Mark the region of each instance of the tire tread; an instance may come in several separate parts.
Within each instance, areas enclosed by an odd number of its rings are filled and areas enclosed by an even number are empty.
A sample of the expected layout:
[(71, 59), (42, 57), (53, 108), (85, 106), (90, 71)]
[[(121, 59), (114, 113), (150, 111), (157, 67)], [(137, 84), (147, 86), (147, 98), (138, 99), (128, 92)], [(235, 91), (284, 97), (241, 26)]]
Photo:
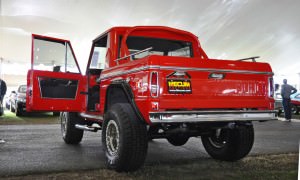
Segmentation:
[(119, 132), (120, 130), (120, 140), (125, 141), (120, 143), (120, 148), (122, 148), (121, 152), (115, 165), (107, 164), (109, 168), (111, 168), (121, 172), (122, 171), (134, 171), (141, 167), (144, 162), (146, 157), (148, 144), (146, 127), (137, 117), (129, 104), (125, 103), (118, 103), (113, 105), (106, 115), (102, 133), (102, 139), (104, 150), (106, 152), (106, 142), (105, 135), (106, 131), (105, 129), (108, 122), (109, 118), (114, 117), (120, 127)]
[(83, 137), (83, 130), (82, 130), (75, 128), (75, 124), (80, 124), (82, 120), (78, 115), (77, 113), (73, 112), (63, 112), (66, 113), (67, 123), (67, 131), (65, 137), (63, 137), (64, 141), (68, 144), (79, 144), (81, 141)]
[(205, 136), (201, 137), (203, 145), (209, 155), (214, 158), (219, 160), (230, 161), (236, 161), (243, 158), (244, 157), (250, 152), (254, 142), (254, 132), (252, 124), (251, 126), (241, 126), (235, 129), (229, 130), (228, 128), (229, 134), (229, 141), (223, 148), (219, 149), (214, 147), (209, 140), (207, 136)]

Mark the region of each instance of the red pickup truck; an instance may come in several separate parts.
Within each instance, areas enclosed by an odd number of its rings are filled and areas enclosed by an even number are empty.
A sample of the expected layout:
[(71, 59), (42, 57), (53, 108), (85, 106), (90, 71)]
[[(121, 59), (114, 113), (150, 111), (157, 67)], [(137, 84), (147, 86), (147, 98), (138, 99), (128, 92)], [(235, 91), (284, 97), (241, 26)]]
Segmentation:
[(37, 35), (32, 35), (32, 56), (31, 67), (27, 76), (27, 96), (26, 107), (28, 111), (60, 111), (61, 128), (63, 140), (69, 144), (78, 144), (82, 139), (84, 130), (93, 131), (102, 130), (102, 144), (105, 154), (107, 166), (118, 171), (134, 171), (143, 165), (146, 157), (149, 139), (165, 138), (175, 146), (182, 146), (192, 137), (201, 137), (205, 149), (213, 158), (228, 161), (233, 161), (241, 159), (249, 153), (252, 147), (254, 139), (254, 133), (252, 121), (260, 121), (275, 120), (274, 102), (273, 73), (269, 64), (255, 61), (255, 57), (237, 60), (219, 60), (209, 58), (201, 47), (197, 37), (189, 32), (168, 27), (154, 26), (137, 26), (135, 27), (115, 27), (108, 30), (93, 40), (92, 46), (84, 75), (80, 70), (70, 42), (71, 41)]

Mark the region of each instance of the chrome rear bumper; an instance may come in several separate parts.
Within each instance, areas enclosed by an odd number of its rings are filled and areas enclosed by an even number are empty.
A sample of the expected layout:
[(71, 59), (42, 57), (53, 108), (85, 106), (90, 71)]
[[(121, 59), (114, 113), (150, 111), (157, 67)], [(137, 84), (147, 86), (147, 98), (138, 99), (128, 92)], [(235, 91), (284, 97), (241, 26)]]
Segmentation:
[(277, 120), (276, 115), (277, 111), (273, 110), (241, 110), (233, 111), (235, 110), (229, 111), (174, 111), (154, 112), (150, 112), (149, 115), (150, 121), (153, 123), (168, 123), (201, 122), (220, 122), (241, 121), (262, 121)]

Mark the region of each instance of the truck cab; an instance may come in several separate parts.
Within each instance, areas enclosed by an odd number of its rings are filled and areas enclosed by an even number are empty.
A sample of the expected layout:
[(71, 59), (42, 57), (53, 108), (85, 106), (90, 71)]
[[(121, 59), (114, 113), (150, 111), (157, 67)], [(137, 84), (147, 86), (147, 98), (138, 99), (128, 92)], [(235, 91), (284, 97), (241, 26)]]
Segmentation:
[(85, 74), (81, 72), (71, 45), (71, 41), (32, 34), (32, 64), (27, 76), (27, 111), (60, 111), (62, 135), (65, 142), (69, 144), (79, 144), (85, 130), (94, 131), (102, 130), (102, 137), (103, 147), (108, 166), (118, 171), (133, 171), (142, 166), (146, 156), (148, 139), (165, 138), (175, 146), (182, 146), (192, 137), (201, 137), (204, 147), (213, 158), (230, 161), (234, 161), (242, 158), (250, 152), (254, 139), (254, 133), (252, 121), (262, 121), (275, 120), (274, 102), (273, 71), (268, 63), (256, 62), (255, 57), (237, 60), (221, 60), (209, 58), (201, 47), (198, 38), (189, 32), (168, 27), (156, 26), (137, 26), (133, 27), (113, 27), (93, 40)]

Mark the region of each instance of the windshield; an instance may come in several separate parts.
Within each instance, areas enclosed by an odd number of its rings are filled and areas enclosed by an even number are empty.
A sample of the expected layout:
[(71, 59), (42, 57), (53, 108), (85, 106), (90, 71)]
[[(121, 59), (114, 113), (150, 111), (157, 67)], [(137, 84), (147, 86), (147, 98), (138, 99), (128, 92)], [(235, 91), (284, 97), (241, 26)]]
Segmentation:
[(26, 90), (27, 86), (26, 85), (22, 85), (18, 88), (18, 92), (21, 93), (26, 93)]
[(174, 40), (164, 39), (145, 37), (133, 36), (129, 36), (126, 41), (130, 54), (152, 47), (152, 49), (153, 50), (140, 53), (131, 57), (133, 59), (137, 59), (142, 58), (146, 56), (155, 54), (156, 55), (168, 56), (187, 57), (193, 57), (192, 48), (192, 44), (193, 43), (189, 42)]

